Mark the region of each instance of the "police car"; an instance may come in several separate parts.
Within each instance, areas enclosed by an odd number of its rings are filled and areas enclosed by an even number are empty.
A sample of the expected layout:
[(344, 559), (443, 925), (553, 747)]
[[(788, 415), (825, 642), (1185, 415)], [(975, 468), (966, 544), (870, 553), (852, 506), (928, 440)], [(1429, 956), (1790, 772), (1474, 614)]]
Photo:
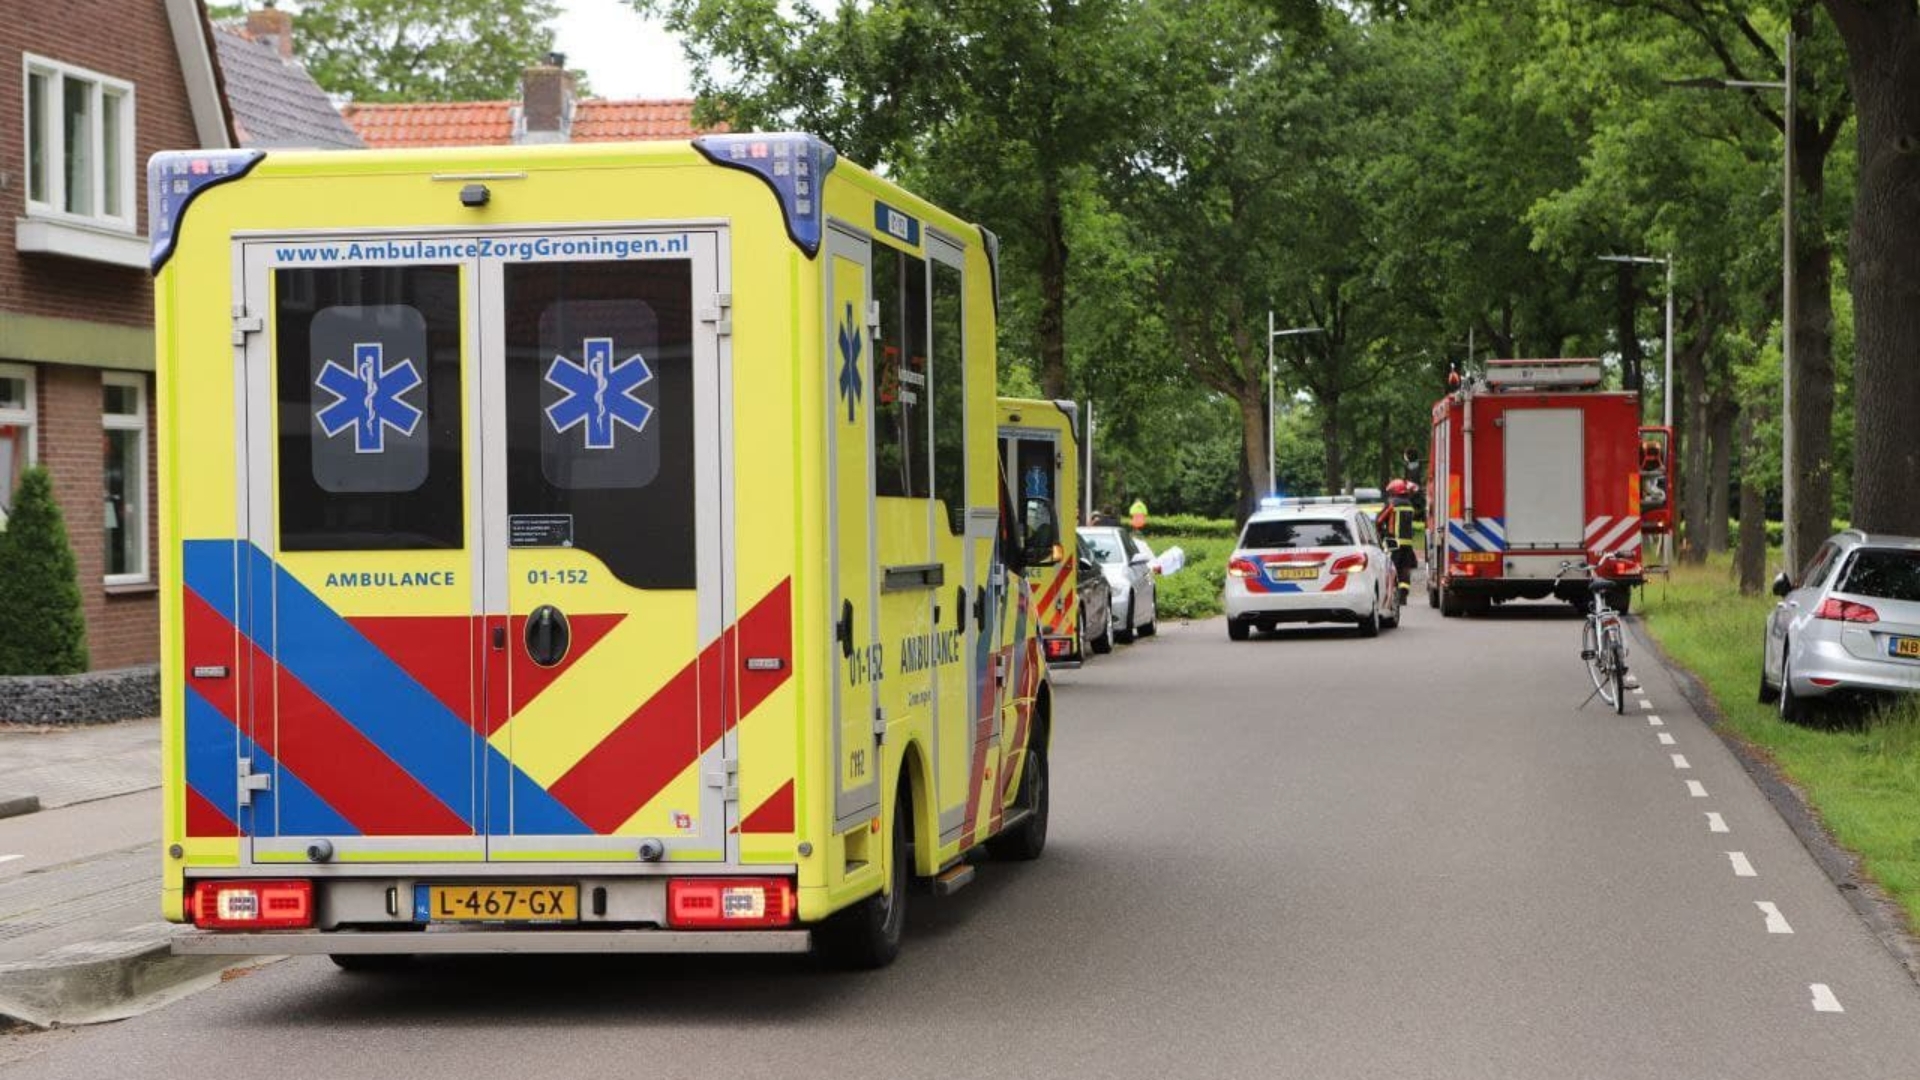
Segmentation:
[(1398, 626), (1400, 614), (1394, 565), (1372, 520), (1350, 496), (1306, 498), (1267, 498), (1248, 520), (1229, 562), (1223, 597), (1231, 640), (1245, 641), (1256, 626), (1266, 632), (1283, 622), (1343, 622), (1356, 624), (1362, 637), (1377, 636), (1381, 628)]

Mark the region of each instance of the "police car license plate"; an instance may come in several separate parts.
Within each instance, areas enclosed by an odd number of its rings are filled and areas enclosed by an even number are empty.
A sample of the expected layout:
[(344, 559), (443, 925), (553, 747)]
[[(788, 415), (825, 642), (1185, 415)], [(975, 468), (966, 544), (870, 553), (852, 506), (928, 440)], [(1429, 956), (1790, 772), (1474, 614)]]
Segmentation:
[(1900, 636), (1893, 636), (1888, 639), (1888, 650), (1890, 655), (1894, 657), (1920, 659), (1920, 638)]
[(514, 885), (421, 885), (416, 887), (425, 897), (416, 896), (416, 916), (425, 921), (558, 922), (579, 920), (578, 885), (559, 886), (518, 884)]
[(1273, 567), (1270, 572), (1274, 580), (1298, 580), (1317, 579), (1320, 573), (1318, 567), (1310, 566)]

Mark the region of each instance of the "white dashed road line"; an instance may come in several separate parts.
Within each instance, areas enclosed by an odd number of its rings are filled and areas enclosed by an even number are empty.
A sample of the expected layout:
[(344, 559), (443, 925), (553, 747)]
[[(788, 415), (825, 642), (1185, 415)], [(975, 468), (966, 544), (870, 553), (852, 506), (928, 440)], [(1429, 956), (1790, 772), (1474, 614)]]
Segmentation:
[(1739, 851), (1731, 851), (1725, 853), (1729, 859), (1734, 873), (1737, 877), (1757, 877), (1756, 872), (1745, 854)]
[(1687, 759), (1683, 754), (1676, 753), (1671, 755), (1674, 768), (1684, 770), (1692, 768)]
[(7, 854), (5, 855), (0, 855), (0, 863), (4, 863), (24, 858), (25, 856), (21, 854)]
[(1708, 820), (1709, 831), (1713, 833), (1726, 833), (1730, 831), (1719, 812), (1706, 812), (1705, 815)]
[(1686, 784), (1692, 798), (1704, 798), (1709, 797), (1708, 793), (1701, 782), (1696, 780), (1687, 780)]
[(1651, 711), (1656, 707), (1649, 699), (1643, 698), (1639, 702), (1641, 708)]
[(1766, 931), (1770, 934), (1794, 934), (1792, 928), (1773, 902), (1767, 901), (1755, 901), (1755, 905), (1762, 913), (1765, 918)]
[(1845, 1012), (1843, 1008), (1827, 984), (1816, 984), (1808, 985), (1812, 995), (1812, 1005), (1815, 1011), (1826, 1012)]
[(1672, 735), (1665, 732), (1656, 733), (1660, 745), (1675, 745), (1675, 740)]
[(1649, 726), (1657, 727), (1664, 726), (1664, 722), (1660, 716), (1656, 714), (1648, 717)]

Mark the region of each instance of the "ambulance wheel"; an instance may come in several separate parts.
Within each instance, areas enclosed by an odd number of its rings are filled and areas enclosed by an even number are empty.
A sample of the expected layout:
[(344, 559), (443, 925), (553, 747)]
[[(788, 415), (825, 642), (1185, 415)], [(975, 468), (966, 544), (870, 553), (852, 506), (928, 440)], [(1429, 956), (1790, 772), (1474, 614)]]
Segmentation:
[(892, 856), (889, 865), (889, 889), (876, 893), (833, 915), (815, 933), (820, 957), (833, 966), (847, 969), (870, 970), (887, 966), (898, 956), (903, 936), (910, 869), (914, 855), (910, 827), (911, 805), (908, 787), (903, 783), (894, 805)]
[(1046, 735), (1043, 729), (1036, 729), (1033, 736), (1035, 744), (1026, 751), (1020, 793), (1015, 807), (1028, 812), (1019, 824), (989, 839), (986, 845), (990, 854), (998, 859), (1010, 861), (1029, 861), (1039, 858), (1044, 850), (1047, 838), (1050, 797), (1046, 755), (1040, 744)]
[(1249, 640), (1252, 628), (1251, 623), (1237, 619), (1229, 618), (1227, 622), (1228, 635), (1231, 640), (1237, 642)]

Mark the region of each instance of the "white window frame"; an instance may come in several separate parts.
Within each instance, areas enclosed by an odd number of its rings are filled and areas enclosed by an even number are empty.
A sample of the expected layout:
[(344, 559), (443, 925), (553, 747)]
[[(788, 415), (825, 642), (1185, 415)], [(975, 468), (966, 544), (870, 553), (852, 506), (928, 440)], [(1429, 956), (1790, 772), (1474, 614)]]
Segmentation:
[[(31, 176), (23, 176), (27, 217), (89, 225), (131, 234), (136, 230), (138, 189), (134, 164), (136, 103), (134, 83), (32, 54), (24, 54), (21, 87), (23, 172), (31, 169), (31, 77), (36, 74), (48, 76), (50, 89), (43, 104), (43, 123), (48, 139), (46, 200), (31, 199)], [(68, 79), (89, 83), (92, 109), (94, 169), (91, 176), (94, 214), (79, 214), (65, 210), (67, 146), (63, 120), (64, 84)], [(121, 98), (118, 156), (122, 214), (104, 213), (106, 189), (104, 115), (110, 93)]]
[[(148, 553), (148, 505), (153, 495), (148, 479), (147, 456), (147, 410), (146, 377), (139, 372), (104, 372), (102, 378), (103, 399), (101, 405), (103, 430), (137, 431), (131, 484), (140, 494), (129, 530), (133, 538), (137, 569), (118, 574), (105, 574), (104, 581), (107, 586), (148, 584), (151, 580)], [(136, 408), (132, 415), (106, 413), (103, 391), (110, 385), (133, 389)], [(103, 563), (107, 553), (103, 550)]]
[[(12, 363), (0, 363), (0, 378), (17, 378), (23, 382), (25, 390), (22, 406), (16, 408), (0, 407), (0, 424), (25, 428), (27, 432), (27, 460), (22, 467), (30, 467), (38, 462), (38, 425), (37, 420), (36, 371), (32, 366)], [(0, 531), (5, 529), (6, 517), (4, 510), (0, 510)], [(0, 477), (0, 483), (11, 483), (11, 477)], [(10, 502), (13, 492), (5, 491), (5, 500)]]

